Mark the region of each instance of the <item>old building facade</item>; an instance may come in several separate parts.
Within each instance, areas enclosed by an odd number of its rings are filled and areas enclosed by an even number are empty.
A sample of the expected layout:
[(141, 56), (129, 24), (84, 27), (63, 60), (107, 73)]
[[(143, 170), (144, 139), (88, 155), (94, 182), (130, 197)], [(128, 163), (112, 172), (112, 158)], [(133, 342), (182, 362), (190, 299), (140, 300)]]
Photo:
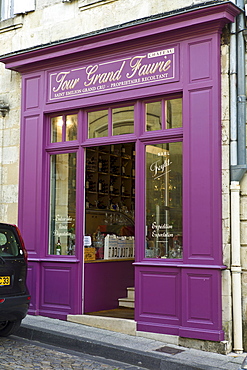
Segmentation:
[(62, 318), (89, 324), (87, 313), (115, 309), (128, 288), (135, 293), (133, 333), (137, 335), (156, 335), (174, 343), (222, 352), (247, 350), (246, 326), (247, 320), (246, 292), (247, 288), (246, 255), (247, 185), (245, 145), (245, 78), (244, 1), (182, 1), (155, 0), (141, 3), (137, 0), (26, 0), (21, 2), (2, 0), (1, 6), (0, 39), (1, 43), (0, 70), (0, 119), (1, 191), (0, 212), (2, 221), (19, 224), (29, 251), (29, 285), (32, 296), (31, 314)]

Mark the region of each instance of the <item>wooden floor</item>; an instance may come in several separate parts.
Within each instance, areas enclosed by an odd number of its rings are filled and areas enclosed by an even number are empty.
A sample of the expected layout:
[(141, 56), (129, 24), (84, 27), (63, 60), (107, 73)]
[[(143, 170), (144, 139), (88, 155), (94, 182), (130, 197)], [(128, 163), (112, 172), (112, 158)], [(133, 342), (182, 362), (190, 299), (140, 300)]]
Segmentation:
[(87, 313), (85, 314), (89, 315), (100, 316), (118, 318), (129, 319), (134, 320), (134, 309), (132, 308), (116, 308), (116, 309), (93, 312)]

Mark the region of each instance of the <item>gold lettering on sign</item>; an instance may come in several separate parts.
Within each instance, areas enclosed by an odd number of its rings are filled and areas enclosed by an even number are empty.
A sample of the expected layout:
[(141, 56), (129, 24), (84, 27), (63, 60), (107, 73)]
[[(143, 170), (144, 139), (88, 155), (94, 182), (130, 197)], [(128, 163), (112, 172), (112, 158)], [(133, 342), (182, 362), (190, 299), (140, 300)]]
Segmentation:
[(86, 68), (87, 82), (84, 82), (84, 85), (87, 86), (93, 85), (97, 82), (101, 83), (100, 84), (108, 82), (117, 81), (121, 79), (121, 73), (123, 69), (126, 62), (124, 60), (121, 66), (117, 71), (113, 71), (101, 73), (96, 74), (97, 71), (99, 67), (99, 65), (91, 65)]
[(142, 60), (147, 57), (144, 55), (142, 56), (136, 56), (132, 58), (130, 62), (130, 66), (132, 70), (132, 73), (127, 73), (127, 78), (132, 78), (137, 74), (139, 75), (137, 76), (142, 76), (156, 73), (157, 71), (161, 72), (165, 72), (168, 71), (171, 66), (171, 60), (164, 60), (157, 62), (153, 63), (145, 64), (142, 65)]
[(75, 86), (80, 80), (80, 78), (79, 78), (68, 80), (66, 78), (68, 74), (69, 76), (70, 72), (60, 72), (56, 77), (56, 82), (58, 83), (58, 87), (57, 88), (53, 87), (53, 91), (56, 92), (60, 91), (61, 90), (66, 90), (73, 89)]

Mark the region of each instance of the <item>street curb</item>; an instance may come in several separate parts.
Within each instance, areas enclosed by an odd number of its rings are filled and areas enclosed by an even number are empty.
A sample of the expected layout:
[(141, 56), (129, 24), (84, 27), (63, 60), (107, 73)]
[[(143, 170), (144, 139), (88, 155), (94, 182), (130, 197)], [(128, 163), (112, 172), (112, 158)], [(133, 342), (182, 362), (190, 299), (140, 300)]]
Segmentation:
[(191, 363), (186, 364), (180, 360), (173, 357), (167, 356), (164, 354), (161, 355), (157, 353), (146, 352), (102, 342), (69, 334), (56, 332), (52, 330), (39, 328), (26, 324), (22, 324), (21, 326), (15, 334), (16, 336), (66, 349), (75, 351), (86, 354), (102, 357), (113, 360), (126, 363), (137, 366), (143, 367), (150, 370), (219, 370), (219, 367), (214, 367), (202, 364)]

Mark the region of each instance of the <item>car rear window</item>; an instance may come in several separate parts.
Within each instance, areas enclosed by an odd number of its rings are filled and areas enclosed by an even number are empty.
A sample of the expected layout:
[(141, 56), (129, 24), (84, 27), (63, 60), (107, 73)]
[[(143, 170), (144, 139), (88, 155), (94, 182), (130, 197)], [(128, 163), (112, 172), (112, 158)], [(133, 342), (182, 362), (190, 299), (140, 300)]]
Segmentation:
[(18, 241), (18, 237), (14, 231), (11, 227), (7, 227), (0, 226), (0, 256), (3, 257), (10, 257), (15, 256), (15, 257), (20, 255), (24, 253), (23, 252)]

